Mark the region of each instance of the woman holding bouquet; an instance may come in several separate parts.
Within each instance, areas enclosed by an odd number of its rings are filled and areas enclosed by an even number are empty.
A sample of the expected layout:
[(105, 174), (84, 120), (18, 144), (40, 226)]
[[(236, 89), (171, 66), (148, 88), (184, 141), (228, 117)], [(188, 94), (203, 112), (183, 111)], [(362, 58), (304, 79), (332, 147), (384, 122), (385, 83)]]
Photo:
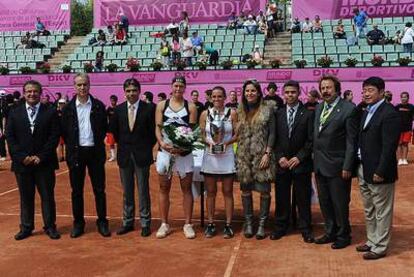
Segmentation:
[(216, 228), (214, 222), (215, 202), (217, 191), (217, 182), (222, 181), (222, 190), (225, 202), (226, 222), (223, 233), (225, 239), (232, 238), (234, 235), (231, 225), (233, 212), (233, 181), (236, 170), (234, 153), (232, 145), (237, 139), (236, 129), (237, 119), (237, 112), (224, 105), (226, 97), (226, 93), (223, 87), (218, 86), (213, 88), (211, 98), (214, 107), (207, 109), (201, 114), (200, 121), (200, 126), (203, 139), (206, 145), (202, 163), (201, 172), (204, 176), (205, 183), (207, 190), (207, 202), (208, 224), (205, 230), (205, 235), (208, 239), (216, 235)]
[(183, 195), (183, 203), (185, 218), (185, 224), (183, 228), (185, 237), (189, 239), (195, 238), (195, 233), (191, 222), (193, 207), (193, 199), (191, 187), (192, 183), (193, 167), (193, 157), (191, 151), (185, 151), (173, 146), (172, 138), (169, 138), (166, 131), (163, 127), (170, 126), (178, 127), (183, 126), (190, 126), (196, 123), (197, 119), (197, 110), (194, 104), (187, 102), (183, 96), (186, 85), (186, 81), (184, 77), (175, 77), (172, 81), (172, 89), (171, 98), (158, 103), (156, 110), (156, 135), (160, 150), (158, 153), (156, 165), (159, 176), (160, 187), (159, 200), (160, 212), (162, 223), (156, 235), (157, 238), (165, 238), (171, 231), (168, 222), (168, 215), (170, 203), (169, 196), (171, 185), (172, 172), (178, 173), (180, 180), (181, 188)]
[(256, 239), (265, 239), (265, 233), (264, 226), (269, 214), (271, 199), (270, 195), (271, 187), (271, 183), (274, 179), (276, 164), (272, 155), (272, 149), (275, 139), (275, 120), (273, 110), (273, 105), (267, 101), (263, 101), (263, 95), (260, 84), (255, 80), (246, 80), (243, 85), (243, 91), (241, 107), (238, 114), (239, 122), (238, 135), (237, 164), (237, 175), (240, 182), (242, 193), (242, 202), (245, 219), (245, 223), (243, 228), (244, 236), (250, 239), (253, 235), (253, 206), (252, 191), (256, 191), (260, 193), (260, 212), (259, 225), (256, 234)]

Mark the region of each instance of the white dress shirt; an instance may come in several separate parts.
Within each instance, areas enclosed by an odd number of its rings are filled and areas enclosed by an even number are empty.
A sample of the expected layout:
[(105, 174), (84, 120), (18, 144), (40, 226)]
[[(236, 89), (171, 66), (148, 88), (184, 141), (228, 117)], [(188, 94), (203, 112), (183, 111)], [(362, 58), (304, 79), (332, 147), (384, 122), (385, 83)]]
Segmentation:
[(299, 104), (298, 102), (295, 106), (291, 107), (292, 106), (286, 105), (286, 112), (288, 122), (289, 120), (289, 112), (292, 107), (294, 110), (293, 115), (293, 122), (294, 122), (296, 115), (296, 114), (298, 110)]
[(31, 132), (33, 133), (35, 124), (34, 123), (39, 111), (40, 106), (40, 102), (34, 106), (36, 109), (36, 111), (34, 115), (32, 117), (31, 114), (32, 113), (31, 106), (27, 103), (25, 104), (28, 117), (30, 125)]
[(78, 120), (79, 136), (79, 145), (82, 146), (94, 146), (94, 140), (90, 117), (91, 114), (92, 102), (89, 96), (87, 102), (83, 104), (77, 98), (76, 101), (76, 108)]

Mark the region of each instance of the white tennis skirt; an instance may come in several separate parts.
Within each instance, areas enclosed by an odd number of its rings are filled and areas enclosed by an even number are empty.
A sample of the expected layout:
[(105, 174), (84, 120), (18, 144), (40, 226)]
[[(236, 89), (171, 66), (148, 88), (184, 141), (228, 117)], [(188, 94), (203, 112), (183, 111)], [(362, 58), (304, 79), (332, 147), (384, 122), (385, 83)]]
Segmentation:
[[(173, 174), (179, 174), (180, 178), (184, 178), (187, 173), (193, 172), (194, 168), (194, 162), (192, 153), (185, 156), (176, 155), (175, 158), (172, 169)], [(158, 152), (157, 156), (156, 165), (156, 169), (159, 175), (167, 175), (170, 164), (172, 160), (172, 155), (168, 152), (163, 150)]]

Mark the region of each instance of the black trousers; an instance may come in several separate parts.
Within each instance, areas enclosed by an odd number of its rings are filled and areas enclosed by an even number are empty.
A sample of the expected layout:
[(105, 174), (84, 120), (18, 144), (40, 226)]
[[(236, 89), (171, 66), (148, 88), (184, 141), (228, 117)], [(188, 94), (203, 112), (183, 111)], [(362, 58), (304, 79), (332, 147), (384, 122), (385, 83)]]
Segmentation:
[(6, 157), (7, 155), (5, 142), (6, 140), (5, 141), (5, 137), (4, 135), (0, 137), (0, 156), (2, 157)]
[(311, 231), (311, 173), (295, 174), (289, 171), (282, 174), (276, 174), (276, 186), (275, 192), (276, 206), (275, 215), (276, 223), (275, 230), (277, 231), (286, 232), (290, 224), (291, 212), (291, 196), (292, 184), (294, 187), (295, 196), (296, 200), (296, 204), (298, 208), (298, 228), (302, 233)]
[(83, 192), (86, 173), (86, 167), (88, 170), (88, 174), (90, 178), (92, 185), (95, 198), (95, 204), (98, 218), (97, 223), (103, 223), (107, 222), (106, 215), (106, 206), (105, 183), (105, 172), (104, 163), (96, 162), (95, 155), (96, 151), (95, 147), (79, 147), (78, 165), (69, 169), (72, 192), (72, 210), (74, 218), (74, 226), (83, 228), (85, 224), (84, 215), (84, 205)]
[(54, 169), (48, 168), (39, 168), (37, 167), (32, 170), (24, 172), (17, 172), (15, 173), (20, 195), (20, 221), (21, 219), (20, 228), (21, 230), (31, 232), (34, 228), (35, 198), (36, 187), (40, 196), (43, 221), (45, 230), (51, 228), (56, 228), (55, 221), (56, 223), (56, 208), (54, 196), (55, 178), (55, 174)]
[(351, 241), (351, 229), (349, 219), (349, 208), (351, 188), (351, 184), (352, 180), (345, 180), (339, 176), (337, 177), (327, 177), (320, 174), (316, 174), (320, 207), (325, 223), (325, 232), (327, 236), (342, 241)]

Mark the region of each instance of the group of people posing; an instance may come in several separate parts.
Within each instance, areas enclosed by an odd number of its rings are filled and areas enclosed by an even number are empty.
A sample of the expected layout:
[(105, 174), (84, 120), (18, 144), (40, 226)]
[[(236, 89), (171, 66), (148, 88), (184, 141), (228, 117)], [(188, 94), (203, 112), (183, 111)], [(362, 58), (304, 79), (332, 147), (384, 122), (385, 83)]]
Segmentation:
[[(59, 119), (55, 109), (40, 103), (42, 88), (40, 83), (33, 80), (26, 82), (23, 88), (25, 101), (10, 112), (6, 128), (6, 136), (20, 193), (21, 209), (21, 226), (14, 239), (20, 240), (31, 236), (34, 226), (34, 195), (36, 186), (41, 197), (45, 233), (52, 239), (61, 238), (56, 226), (56, 212), (54, 196), (55, 171), (58, 167), (56, 148), (60, 136), (64, 138), (72, 192), (73, 227), (70, 236), (75, 239), (83, 234), (85, 225), (83, 191), (86, 168), (91, 180), (96, 203), (98, 232), (104, 237), (111, 236), (106, 213), (105, 176), (105, 136), (107, 131), (112, 133), (118, 147), (117, 159), (123, 190), (123, 221), (117, 235), (125, 234), (135, 229), (135, 185), (138, 189), (141, 235), (145, 237), (151, 235), (151, 207), (149, 183), (150, 167), (153, 162), (153, 146), (158, 143), (159, 149), (156, 161), (156, 169), (159, 175), (159, 204), (161, 225), (156, 233), (156, 238), (164, 238), (172, 232), (169, 223), (170, 192), (173, 175), (178, 175), (183, 195), (184, 224), (183, 231), (186, 238), (192, 239), (197, 237), (192, 224), (193, 198), (191, 190), (194, 162), (192, 153), (175, 147), (164, 127), (169, 125), (190, 127), (199, 124), (205, 146), (201, 170), (206, 184), (208, 223), (205, 232), (205, 237), (213, 237), (218, 233), (215, 223), (215, 201), (218, 181), (222, 183), (226, 219), (223, 230), (224, 238), (233, 238), (232, 220), (234, 207), (233, 188), (235, 179), (240, 183), (244, 219), (243, 233), (246, 238), (264, 239), (266, 235), (265, 225), (269, 215), (271, 200), (271, 184), (275, 183), (276, 212), (274, 226), (269, 239), (276, 240), (283, 238), (289, 231), (291, 206), (291, 189), (293, 185), (298, 209), (298, 227), (305, 243), (331, 244), (332, 249), (341, 249), (351, 244), (351, 228), (349, 220), (349, 208), (352, 177), (358, 177), (365, 212), (367, 239), (356, 251), (365, 252), (364, 259), (377, 259), (385, 256), (390, 244), (395, 182), (397, 178), (396, 150), (399, 142), (401, 118), (393, 106), (384, 101), (385, 82), (379, 77), (370, 77), (362, 83), (363, 98), (368, 108), (362, 110), (340, 97), (341, 83), (335, 76), (323, 76), (319, 81), (319, 88), (323, 101), (311, 112), (299, 100), (300, 82), (289, 80), (283, 86), (283, 95), (286, 106), (278, 108), (274, 101), (265, 101), (260, 83), (255, 80), (247, 80), (243, 83), (241, 104), (237, 110), (225, 106), (226, 90), (219, 85), (212, 89), (210, 107), (198, 115), (196, 106), (184, 98), (186, 83), (185, 77), (174, 77), (170, 97), (153, 106), (140, 99), (141, 85), (135, 78), (125, 80), (123, 87), (126, 101), (115, 107), (108, 125), (104, 104), (89, 93), (90, 83), (88, 75), (80, 73), (74, 77), (75, 96), (63, 109)], [(312, 231), (311, 208), (311, 181), (312, 171), (316, 177), (320, 207), (325, 223), (325, 234), (315, 239)], [(258, 223), (254, 224), (253, 191), (260, 193)], [(217, 134), (217, 121), (222, 131)]]

